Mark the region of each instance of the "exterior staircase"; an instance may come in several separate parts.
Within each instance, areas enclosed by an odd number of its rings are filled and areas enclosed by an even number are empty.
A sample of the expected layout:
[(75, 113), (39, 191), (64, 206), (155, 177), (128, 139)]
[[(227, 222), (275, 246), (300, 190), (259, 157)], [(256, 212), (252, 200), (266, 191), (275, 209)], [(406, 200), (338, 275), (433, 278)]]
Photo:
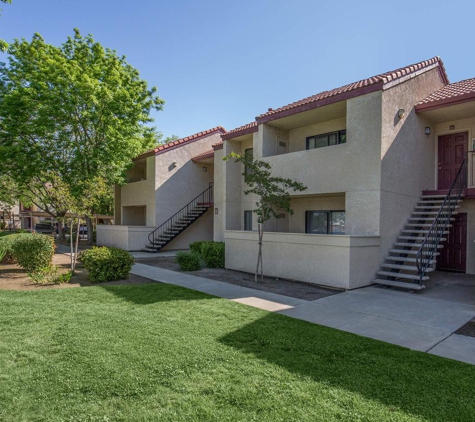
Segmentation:
[(209, 208), (213, 206), (213, 187), (212, 185), (182, 208), (170, 218), (150, 233), (148, 237), (150, 243), (143, 250), (144, 252), (157, 253), (196, 221), (207, 212)]
[(421, 290), (425, 288), (423, 282), (429, 280), (428, 274), (434, 271), (440, 251), (444, 246), (440, 244), (445, 241), (455, 215), (463, 196), (463, 192), (466, 187), (467, 159), (465, 159), (461, 165), (447, 195), (422, 195), (413, 212), (389, 253), (377, 274), (377, 278), (372, 282), (382, 285), (413, 290)]

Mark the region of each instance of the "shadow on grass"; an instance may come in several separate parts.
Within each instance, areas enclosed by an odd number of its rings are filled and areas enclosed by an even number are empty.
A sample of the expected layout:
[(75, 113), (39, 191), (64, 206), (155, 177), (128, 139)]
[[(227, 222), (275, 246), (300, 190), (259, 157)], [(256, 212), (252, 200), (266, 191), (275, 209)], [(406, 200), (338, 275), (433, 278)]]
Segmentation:
[(351, 391), (371, 400), (376, 401), (390, 409), (398, 408), (409, 414), (416, 415), (432, 421), (454, 420), (461, 421), (473, 421), (475, 413), (475, 367), (458, 362), (388, 344), (276, 314), (269, 315), (221, 338), (221, 343), (257, 357), (284, 368), (288, 371), (343, 390)]
[(150, 284), (122, 285), (107, 285), (95, 284), (98, 286), (120, 298), (135, 304), (146, 305), (159, 302), (180, 301), (203, 300), (215, 299), (214, 297), (192, 290), (172, 285), (160, 283), (154, 283)]

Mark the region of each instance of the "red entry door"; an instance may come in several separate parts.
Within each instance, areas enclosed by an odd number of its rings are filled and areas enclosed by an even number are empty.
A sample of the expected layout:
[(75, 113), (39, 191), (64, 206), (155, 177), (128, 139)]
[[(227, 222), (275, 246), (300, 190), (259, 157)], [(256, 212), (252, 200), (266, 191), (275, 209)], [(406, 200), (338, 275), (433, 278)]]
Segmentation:
[(467, 150), (468, 134), (466, 132), (455, 134), (445, 135), (438, 138), (438, 190), (449, 189), (451, 186), (458, 170), (465, 157), (465, 154)]
[(439, 249), (440, 255), (437, 259), (437, 270), (447, 270), (461, 272), (466, 272), (466, 257), (467, 235), (467, 213), (459, 213), (461, 214), (454, 215), (455, 221), (451, 222), (452, 226), (449, 231), (449, 234), (446, 236), (447, 240), (443, 244), (443, 248)]

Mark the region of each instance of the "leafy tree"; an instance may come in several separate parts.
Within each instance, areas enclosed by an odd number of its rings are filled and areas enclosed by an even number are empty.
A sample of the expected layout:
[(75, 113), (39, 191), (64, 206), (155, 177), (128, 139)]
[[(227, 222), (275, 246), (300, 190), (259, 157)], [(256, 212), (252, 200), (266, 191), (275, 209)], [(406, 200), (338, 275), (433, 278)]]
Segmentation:
[(235, 153), (231, 153), (223, 158), (226, 162), (230, 159), (234, 159), (236, 163), (242, 163), (247, 170), (243, 175), (248, 188), (243, 192), (247, 195), (256, 195), (258, 199), (254, 212), (257, 214), (258, 228), (258, 241), (259, 247), (258, 256), (255, 274), (255, 281), (257, 282), (260, 268), (261, 280), (263, 279), (262, 246), (263, 242), (264, 226), (267, 221), (273, 217), (277, 219), (280, 218), (283, 211), (292, 215), (291, 200), (290, 191), (299, 192), (306, 190), (308, 188), (297, 181), (291, 179), (272, 176), (270, 164), (264, 161), (255, 160), (249, 155), (242, 155)]
[(76, 30), (60, 48), (47, 44), (39, 34), (35, 34), (31, 41), (15, 40), (8, 48), (8, 64), (0, 64), (0, 155), (3, 159), (0, 176), (5, 175), (15, 182), (16, 186), (43, 210), (55, 216), (65, 215), (71, 203), (66, 200), (67, 206), (61, 203), (61, 196), (54, 192), (67, 192), (77, 204), (84, 204), (83, 198), (91, 196), (90, 189), (94, 190), (93, 196), (98, 202), (89, 202), (90, 208), (84, 210), (86, 216), (91, 216), (95, 208), (103, 206), (108, 187), (124, 182), (124, 172), (135, 156), (155, 145), (157, 138), (156, 130), (148, 125), (154, 120), (150, 117), (151, 110), (161, 110), (164, 102), (156, 93), (156, 87), (149, 88), (146, 81), (140, 78), (139, 72), (112, 50), (105, 48), (90, 35), (83, 36)]
[[(6, 51), (8, 47), (8, 43), (5, 41), (1, 39), (0, 40), (0, 52), (2, 52)], [(1, 3), (7, 4), (11, 4), (12, 1), (10, 0), (0, 0)], [(0, 8), (0, 12), (2, 11)]]

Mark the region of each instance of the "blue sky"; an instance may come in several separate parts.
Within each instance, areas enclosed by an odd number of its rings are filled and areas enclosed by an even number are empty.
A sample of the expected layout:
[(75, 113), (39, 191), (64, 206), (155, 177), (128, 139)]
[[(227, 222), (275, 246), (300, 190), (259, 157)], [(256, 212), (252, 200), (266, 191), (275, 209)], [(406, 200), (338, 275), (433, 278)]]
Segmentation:
[[(159, 94), (166, 102), (164, 110), (154, 114), (155, 125), (166, 136), (174, 134), (183, 137), (220, 124), (229, 130), (251, 121), (270, 107), (275, 108), (319, 92), (439, 55), (443, 59), (451, 82), (475, 76), (475, 56), (473, 52), (473, 20), (475, 5), (473, 1), (433, 1), (391, 2), (371, 1), (265, 0), (137, 0), (133, 2), (120, 0), (14, 0), (11, 5), (4, 5), (0, 23), (0, 37), (8, 41), (17, 38), (31, 38), (34, 32), (40, 33), (48, 43), (59, 45), (78, 27), (83, 34), (92, 33), (96, 40), (126, 56), (129, 61), (151, 85), (158, 87)], [(0, 61), (6, 57), (0, 53)]]

